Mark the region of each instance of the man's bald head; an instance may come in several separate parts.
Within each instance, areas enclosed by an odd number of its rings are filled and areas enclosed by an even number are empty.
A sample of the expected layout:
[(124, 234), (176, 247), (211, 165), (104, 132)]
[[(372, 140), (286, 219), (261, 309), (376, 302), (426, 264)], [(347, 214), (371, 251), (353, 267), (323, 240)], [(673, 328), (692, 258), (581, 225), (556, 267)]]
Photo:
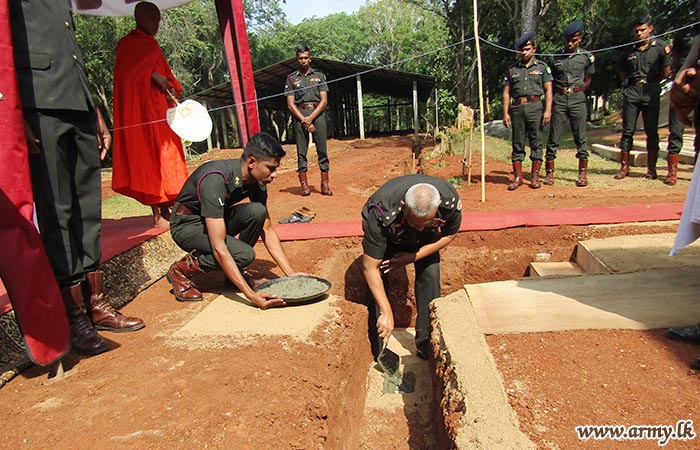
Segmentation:
[(404, 202), (405, 208), (409, 210), (414, 216), (423, 218), (434, 217), (441, 202), (439, 191), (432, 185), (425, 183), (420, 183), (410, 187), (404, 197)]
[(138, 29), (154, 37), (157, 32), (158, 32), (161, 16), (159, 8), (155, 4), (148, 2), (141, 2), (136, 5), (134, 12), (135, 21)]

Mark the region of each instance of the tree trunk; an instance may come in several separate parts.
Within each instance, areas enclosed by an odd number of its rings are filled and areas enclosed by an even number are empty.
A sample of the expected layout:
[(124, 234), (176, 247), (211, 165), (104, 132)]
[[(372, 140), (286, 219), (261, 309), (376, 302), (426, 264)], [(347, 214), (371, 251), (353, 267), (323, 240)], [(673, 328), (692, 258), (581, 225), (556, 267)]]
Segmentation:
[(521, 13), (521, 34), (527, 33), (536, 31), (537, 4), (537, 0), (523, 0), (522, 8)]

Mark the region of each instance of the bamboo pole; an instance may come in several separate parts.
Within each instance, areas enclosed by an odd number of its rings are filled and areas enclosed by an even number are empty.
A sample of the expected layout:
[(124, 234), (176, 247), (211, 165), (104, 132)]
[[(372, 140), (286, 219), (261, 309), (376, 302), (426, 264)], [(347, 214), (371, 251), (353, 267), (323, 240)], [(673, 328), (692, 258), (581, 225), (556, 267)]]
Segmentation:
[(474, 13), (473, 17), (477, 60), (480, 109), (479, 111), (480, 123), (481, 149), (481, 191), (482, 197), (481, 201), (485, 203), (485, 152), (484, 107), (483, 88), (482, 65), (480, 50), (480, 46), (478, 26), (478, 0), (473, 0)]

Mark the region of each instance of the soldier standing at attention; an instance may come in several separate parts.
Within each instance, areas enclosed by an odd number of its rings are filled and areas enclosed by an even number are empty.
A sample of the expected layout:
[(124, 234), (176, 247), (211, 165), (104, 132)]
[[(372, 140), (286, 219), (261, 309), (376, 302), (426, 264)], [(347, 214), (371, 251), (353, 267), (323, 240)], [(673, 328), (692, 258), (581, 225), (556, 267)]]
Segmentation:
[[(526, 132), (529, 141), (531, 152), (530, 158), (532, 162), (531, 181), (530, 188), (537, 189), (541, 187), (539, 174), (542, 164), (542, 127), (550, 122), (552, 105), (552, 78), (550, 69), (545, 63), (535, 58), (536, 46), (534, 33), (526, 33), (520, 37), (515, 46), (520, 58), (520, 62), (510, 67), (504, 81), (503, 102), (503, 121), (505, 126), (512, 129), (512, 153), (511, 157), (514, 175), (514, 179), (507, 189), (514, 190), (523, 184), (522, 175), (522, 163), (526, 155), (524, 147)], [(544, 95), (544, 105), (542, 101)]]
[(632, 147), (635, 128), (638, 117), (641, 112), (647, 138), (646, 142), (647, 154), (647, 172), (644, 178), (651, 179), (657, 179), (656, 162), (658, 157), (659, 147), (658, 124), (660, 100), (660, 81), (668, 77), (670, 73), (670, 47), (663, 41), (657, 38), (651, 39), (651, 34), (654, 29), (650, 16), (643, 16), (636, 21), (633, 30), (635, 41), (632, 48), (623, 53), (620, 63), (620, 77), (623, 89), (623, 129), (620, 143), (621, 157), (621, 166), (619, 171), (613, 178), (620, 180), (626, 177), (629, 171), (629, 153)]
[(589, 88), (594, 70), (594, 55), (578, 47), (583, 37), (583, 23), (578, 20), (567, 25), (563, 32), (565, 44), (564, 52), (551, 58), (549, 63), (554, 81), (554, 102), (550, 130), (545, 157), (546, 176), (544, 181), (544, 185), (553, 185), (555, 161), (564, 129), (569, 125), (577, 148), (578, 168), (578, 178), (575, 186), (583, 187), (587, 186), (588, 148), (586, 128), (587, 120), (587, 103), (584, 91)]
[[(679, 154), (683, 146), (683, 136), (685, 125), (677, 117), (674, 109), (671, 105), (669, 109), (668, 126), (669, 133), (667, 151), (667, 157), (668, 173), (664, 183), (671, 186), (677, 184), (677, 171)], [(688, 55), (692, 46), (692, 41), (699, 31), (699, 27), (697, 25), (680, 31), (674, 36), (671, 53), (672, 65), (672, 77), (679, 71), (681, 66)], [(698, 129), (700, 122), (700, 111), (695, 110), (693, 120), (694, 128)], [(694, 7), (695, 19), (700, 19), (700, 0), (696, 0)], [(697, 159), (698, 151), (700, 147), (700, 143), (696, 132), (694, 143), (695, 157)]]
[(328, 90), (325, 75), (321, 72), (311, 67), (311, 50), (306, 46), (299, 46), (296, 51), (296, 56), (300, 69), (290, 74), (287, 78), (285, 86), (285, 92), (287, 96), (287, 105), (294, 119), (294, 133), (297, 150), (297, 170), (303, 196), (310, 195), (307, 177), (307, 154), (309, 143), (309, 134), (313, 135), (321, 174), (321, 194), (330, 196), (334, 194), (329, 185), (329, 160), (327, 150), (327, 131), (326, 118), (324, 113), (327, 105), (327, 98)]

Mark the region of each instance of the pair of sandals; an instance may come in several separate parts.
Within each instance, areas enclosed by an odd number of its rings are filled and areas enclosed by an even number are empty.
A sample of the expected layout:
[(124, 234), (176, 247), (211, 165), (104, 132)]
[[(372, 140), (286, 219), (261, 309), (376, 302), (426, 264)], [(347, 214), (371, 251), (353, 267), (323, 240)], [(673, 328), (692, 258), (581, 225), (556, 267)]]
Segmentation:
[(317, 214), (310, 209), (305, 206), (295, 211), (290, 215), (284, 218), (279, 220), (279, 224), (296, 223), (307, 223), (311, 221), (315, 216)]

